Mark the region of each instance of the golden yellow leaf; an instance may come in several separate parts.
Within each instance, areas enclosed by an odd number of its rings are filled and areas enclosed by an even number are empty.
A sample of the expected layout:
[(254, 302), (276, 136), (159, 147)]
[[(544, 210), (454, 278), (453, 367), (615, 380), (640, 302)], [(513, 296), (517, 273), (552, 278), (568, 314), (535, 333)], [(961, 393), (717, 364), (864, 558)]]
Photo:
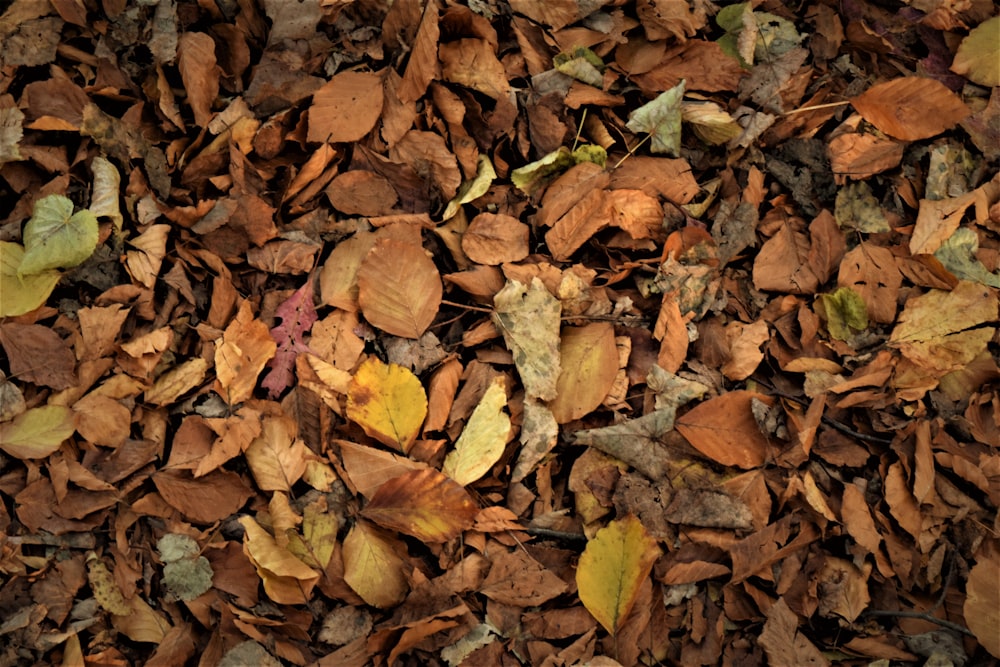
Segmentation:
[(335, 552), (340, 521), (337, 515), (329, 511), (325, 496), (321, 496), (318, 500), (308, 505), (303, 509), (302, 526), (302, 533), (288, 532), (289, 542), (288, 547), (291, 552), (304, 562), (322, 570), (326, 569)]
[(361, 514), (383, 527), (397, 530), (427, 542), (444, 542), (456, 537), (472, 525), (478, 512), (477, 504), (461, 485), (437, 470), (428, 469), (405, 473), (382, 484)]
[(160, 644), (172, 628), (168, 620), (162, 613), (155, 610), (137, 593), (128, 603), (128, 613), (124, 615), (113, 615), (111, 619), (113, 627), (120, 633), (128, 637), (133, 641)]
[(455, 447), (445, 458), (442, 471), (463, 486), (467, 485), (479, 479), (498, 461), (504, 450), (510, 430), (511, 423), (508, 415), (503, 412), (507, 399), (503, 378), (498, 376), (493, 381), (474, 410), (456, 443)]
[(201, 384), (204, 379), (208, 366), (207, 360), (199, 357), (189, 360), (173, 368), (159, 376), (153, 386), (145, 392), (144, 401), (156, 406), (165, 406), (176, 402), (179, 397), (188, 391)]
[(547, 405), (558, 423), (563, 424), (583, 417), (597, 408), (603, 401), (612, 387), (619, 368), (617, 347), (615, 343), (613, 326), (608, 322), (596, 322), (582, 327), (565, 327), (561, 333), (560, 352), (561, 371), (556, 384), (557, 397)]
[(402, 602), (409, 590), (409, 585), (406, 573), (406, 562), (399, 554), (388, 537), (376, 528), (360, 520), (351, 529), (343, 543), (344, 580), (365, 602), (375, 607), (382, 608), (392, 607)]
[(425, 392), (418, 378), (410, 370), (395, 364), (386, 364), (373, 357), (368, 359), (359, 366), (348, 389), (347, 417), (361, 426), (368, 435), (383, 443), (407, 452), (417, 436), (427, 412), (427, 401)]
[(620, 629), (619, 623), (627, 616), (635, 601), (643, 580), (648, 576), (653, 564), (662, 552), (655, 541), (636, 517), (629, 515), (623, 518), (612, 521), (589, 541), (579, 560), (576, 576), (579, 596), (585, 607), (612, 636)]

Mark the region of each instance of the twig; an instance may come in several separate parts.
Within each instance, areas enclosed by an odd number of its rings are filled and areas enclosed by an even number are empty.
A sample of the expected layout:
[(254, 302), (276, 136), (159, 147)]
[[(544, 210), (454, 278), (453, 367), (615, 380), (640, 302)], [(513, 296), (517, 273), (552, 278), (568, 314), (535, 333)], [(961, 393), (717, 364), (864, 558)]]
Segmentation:
[(895, 617), (919, 619), (931, 622), (964, 635), (971, 636), (976, 636), (970, 630), (963, 626), (953, 622), (938, 618), (927, 612), (880, 610), (866, 610), (863, 615), (874, 617)]
[(554, 530), (545, 528), (531, 527), (525, 527), (525, 532), (535, 537), (549, 538), (571, 543), (586, 543), (587, 539), (585, 535), (581, 533)]

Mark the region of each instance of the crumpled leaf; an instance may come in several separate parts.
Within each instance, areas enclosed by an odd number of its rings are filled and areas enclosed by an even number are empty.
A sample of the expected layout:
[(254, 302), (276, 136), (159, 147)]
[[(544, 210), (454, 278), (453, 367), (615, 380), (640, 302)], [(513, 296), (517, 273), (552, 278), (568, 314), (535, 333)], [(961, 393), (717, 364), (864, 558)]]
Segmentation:
[(868, 326), (867, 306), (863, 298), (855, 291), (846, 287), (842, 287), (829, 294), (819, 295), (819, 303), (826, 317), (828, 330), (831, 336), (839, 340), (846, 341), (853, 337), (855, 333), (865, 330)]
[(557, 149), (538, 160), (513, 170), (510, 175), (511, 181), (515, 186), (529, 195), (533, 194), (551, 178), (561, 173), (577, 162), (567, 147), (561, 146)]
[(882, 210), (878, 200), (874, 195), (869, 184), (865, 181), (858, 181), (841, 188), (837, 193), (835, 205), (835, 219), (841, 228), (848, 228), (867, 233), (890, 232), (890, 226)]
[(998, 319), (998, 304), (996, 292), (983, 285), (961, 280), (952, 291), (934, 289), (908, 300), (889, 339), (889, 344), (898, 348), (905, 357), (936, 377), (961, 368), (968, 364), (984, 349), (993, 336), (996, 328), (979, 326)]
[(580, 600), (587, 609), (610, 634), (615, 635), (621, 628), (620, 624), (628, 615), (638, 596), (640, 587), (661, 552), (656, 542), (636, 516), (628, 515), (621, 519), (616, 519), (595, 534), (581, 554), (577, 568), (576, 577)]
[(130, 607), (116, 582), (112, 573), (104, 562), (95, 553), (89, 553), (87, 557), (88, 577), (91, 589), (100, 606), (110, 613), (118, 615), (128, 615)]
[(39, 459), (44, 458), (55, 452), (75, 431), (73, 412), (69, 407), (55, 405), (46, 405), (26, 410), (9, 422), (0, 423), (0, 448), (17, 459)]
[(467, 422), (453, 449), (446, 457), (441, 470), (461, 485), (465, 486), (477, 480), (487, 473), (503, 454), (511, 426), (510, 418), (503, 410), (507, 403), (506, 391), (503, 378), (499, 376), (493, 380)]
[(626, 127), (636, 133), (648, 133), (651, 137), (650, 151), (657, 154), (666, 153), (674, 157), (679, 157), (681, 137), (681, 104), (685, 89), (685, 81), (681, 80), (677, 85), (661, 94), (653, 100), (639, 107), (631, 112)]
[(50, 269), (75, 267), (88, 259), (95, 251), (98, 241), (98, 222), (94, 214), (86, 209), (73, 213), (73, 201), (62, 195), (52, 194), (35, 201), (33, 213), (25, 227), (23, 234), (25, 253), (17, 272), (19, 277), (40, 273)]
[(362, 512), (363, 516), (385, 528), (397, 530), (427, 542), (444, 542), (452, 539), (471, 526), (480, 508), (463, 487), (449, 477), (432, 468), (405, 473), (382, 484)]
[(23, 262), (25, 251), (20, 244), (0, 240), (0, 317), (10, 317), (24, 314), (32, 311), (43, 305), (61, 278), (60, 271), (48, 270), (28, 275), (18, 276), (18, 270)]
[(561, 302), (549, 293), (542, 282), (536, 276), (528, 287), (515, 280), (509, 281), (494, 297), (494, 322), (503, 335), (508, 348), (512, 352), (515, 364), (528, 396), (548, 401), (557, 396), (557, 382), (560, 372), (560, 358), (559, 354)]
[(368, 605), (383, 609), (392, 607), (402, 602), (409, 590), (406, 562), (393, 546), (389, 539), (382, 532), (363, 521), (358, 521), (351, 529), (343, 543), (344, 580)]
[(406, 453), (416, 439), (427, 413), (427, 397), (420, 380), (407, 368), (392, 363), (387, 364), (372, 356), (358, 367), (348, 389), (347, 417), (362, 427), (368, 435), (383, 443)]
[(265, 591), (270, 599), (280, 604), (298, 604), (308, 601), (310, 592), (320, 578), (320, 574), (301, 561), (287, 549), (279, 545), (273, 536), (263, 529), (253, 517), (243, 516), (238, 520), (245, 530), (244, 541), (244, 550), (254, 564), (263, 583)]
[(213, 388), (230, 405), (242, 403), (251, 397), (260, 372), (275, 353), (277, 346), (264, 323), (254, 317), (250, 301), (243, 301), (236, 316), (227, 327), (215, 350), (216, 383)]
[(260, 423), (260, 433), (245, 447), (245, 457), (258, 487), (264, 490), (275, 491), (290, 491), (292, 487), (304, 474), (310, 452), (301, 439), (296, 438), (295, 423), (288, 417), (266, 416)]
[(996, 39), (1000, 31), (1000, 16), (992, 16), (970, 31), (960, 44), (951, 66), (951, 70), (982, 86), (993, 87), (1000, 86), (1000, 40)]
[(275, 399), (293, 383), (292, 371), (297, 355), (310, 352), (309, 347), (304, 343), (304, 338), (318, 318), (313, 301), (313, 282), (309, 280), (275, 310), (275, 316), (282, 319), (282, 323), (270, 330), (270, 334), (277, 344), (275, 355), (267, 364), (271, 369), (262, 382), (262, 386), (269, 390), (269, 398)]
[(797, 46), (805, 37), (800, 35), (791, 21), (767, 12), (753, 11), (750, 2), (726, 6), (716, 16), (716, 23), (727, 32), (717, 42), (726, 54), (739, 59), (743, 67), (748, 67), (755, 62), (770, 62)]
[(967, 228), (958, 228), (933, 254), (949, 272), (961, 280), (975, 281), (993, 287), (1000, 287), (1000, 274), (992, 273), (977, 259), (976, 254), (979, 248), (978, 236), (974, 230)]
[(123, 218), (120, 207), (121, 185), (121, 175), (115, 166), (108, 160), (101, 156), (96, 156), (91, 163), (91, 170), (93, 175), (92, 192), (89, 210), (97, 217), (106, 217), (111, 219), (116, 232), (120, 234), (122, 230)]
[(454, 198), (448, 204), (442, 217), (446, 221), (453, 217), (462, 205), (471, 202), (485, 194), (489, 189), (497, 175), (490, 159), (485, 154), (478, 157), (477, 174), (473, 179), (463, 182)]
[(697, 100), (699, 101), (683, 101), (681, 105), (681, 113), (683, 122), (687, 124), (698, 137), (707, 143), (714, 145), (724, 144), (737, 137), (743, 132), (743, 128), (719, 105), (714, 102)]
[(590, 49), (585, 47), (577, 47), (571, 51), (559, 53), (553, 59), (553, 64), (556, 70), (581, 82), (600, 88), (602, 88), (605, 65), (602, 59)]
[(512, 482), (518, 482), (524, 479), (558, 443), (559, 426), (551, 412), (541, 401), (527, 396), (524, 401), (524, 408), (520, 433), (521, 450), (511, 475)]

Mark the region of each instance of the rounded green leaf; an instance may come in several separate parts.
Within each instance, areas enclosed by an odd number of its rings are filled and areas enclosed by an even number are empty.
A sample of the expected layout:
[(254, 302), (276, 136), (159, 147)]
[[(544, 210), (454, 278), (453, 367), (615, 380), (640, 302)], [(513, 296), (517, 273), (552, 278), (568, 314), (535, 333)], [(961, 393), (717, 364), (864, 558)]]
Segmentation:
[(24, 258), (24, 248), (19, 244), (8, 242), (0, 242), (0, 317), (16, 316), (33, 311), (44, 304), (60, 279), (60, 273), (52, 270), (18, 277), (18, 269)]
[(22, 277), (61, 267), (68, 268), (78, 266), (92, 255), (98, 243), (98, 220), (90, 210), (82, 210), (74, 214), (72, 201), (62, 195), (49, 195), (35, 202), (33, 214), (25, 228), (23, 238), (26, 253), (16, 273)]

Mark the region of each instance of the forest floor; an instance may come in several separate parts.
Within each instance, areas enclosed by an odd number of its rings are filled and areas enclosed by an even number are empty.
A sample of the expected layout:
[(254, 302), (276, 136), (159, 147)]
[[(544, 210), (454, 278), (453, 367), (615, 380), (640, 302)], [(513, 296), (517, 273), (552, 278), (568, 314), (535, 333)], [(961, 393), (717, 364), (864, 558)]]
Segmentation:
[(1000, 18), (989, 0), (825, 0), (717, 5), (705, 0), (395, 0), (12, 0), (0, 21), (0, 666), (477, 665), (732, 665), (991, 665), (1000, 657), (1000, 271)]

